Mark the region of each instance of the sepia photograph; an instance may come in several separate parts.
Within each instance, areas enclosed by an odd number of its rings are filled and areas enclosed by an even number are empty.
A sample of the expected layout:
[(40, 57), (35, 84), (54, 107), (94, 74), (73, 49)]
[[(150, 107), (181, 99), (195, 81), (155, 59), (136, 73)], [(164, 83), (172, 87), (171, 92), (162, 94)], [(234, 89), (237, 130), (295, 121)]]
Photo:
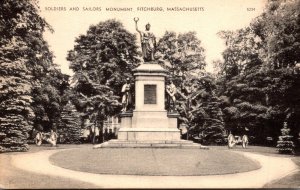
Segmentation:
[(0, 189), (142, 189), (182, 189), (191, 188), (202, 189), (215, 188), (219, 189), (272, 188), (300, 188), (300, 0), (86, 0), (0, 0)]

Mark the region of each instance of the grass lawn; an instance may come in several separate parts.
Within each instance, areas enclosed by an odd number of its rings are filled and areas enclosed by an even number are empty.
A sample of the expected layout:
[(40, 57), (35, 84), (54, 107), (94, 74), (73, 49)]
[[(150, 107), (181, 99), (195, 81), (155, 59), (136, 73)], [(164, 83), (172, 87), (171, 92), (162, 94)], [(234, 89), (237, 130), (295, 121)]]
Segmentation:
[(243, 156), (230, 151), (191, 149), (154, 149), (148, 148), (144, 149), (140, 148), (126, 148), (101, 149), (84, 148), (80, 149), (75, 149), (58, 152), (50, 157), (50, 162), (58, 166), (69, 169), (79, 171), (102, 174), (116, 174), (139, 175), (208, 175), (223, 174), (243, 172), (254, 170), (260, 167), (258, 163)]

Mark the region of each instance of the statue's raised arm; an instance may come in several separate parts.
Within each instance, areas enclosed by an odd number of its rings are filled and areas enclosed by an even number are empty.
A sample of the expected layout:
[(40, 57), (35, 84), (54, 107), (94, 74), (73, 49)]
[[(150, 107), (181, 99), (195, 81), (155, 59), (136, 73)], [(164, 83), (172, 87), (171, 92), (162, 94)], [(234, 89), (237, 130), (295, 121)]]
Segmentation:
[(137, 21), (138, 23), (139, 19), (138, 17), (134, 17), (135, 25), (136, 30), (140, 35), (142, 39), (142, 33), (138, 28)]

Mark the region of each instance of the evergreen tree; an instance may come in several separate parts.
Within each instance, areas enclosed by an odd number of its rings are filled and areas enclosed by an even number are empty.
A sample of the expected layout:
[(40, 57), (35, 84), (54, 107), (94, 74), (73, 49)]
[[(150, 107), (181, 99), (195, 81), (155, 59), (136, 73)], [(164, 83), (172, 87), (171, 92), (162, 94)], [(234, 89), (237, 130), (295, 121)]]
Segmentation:
[(61, 125), (58, 130), (59, 135), (63, 137), (62, 143), (80, 143), (81, 129), (81, 120), (80, 115), (73, 104), (70, 102), (68, 102), (67, 105), (65, 105), (61, 114), (61, 120), (60, 125)]
[(38, 9), (37, 2), (26, 0), (22, 1), (2, 0), (0, 7), (0, 68), (0, 98), (1, 102), (0, 107), (0, 151), (26, 151), (28, 148), (26, 141), (28, 135), (28, 131), (32, 128), (34, 116), (34, 113), (31, 107), (32, 99), (31, 91), (34, 84), (35, 73), (39, 71), (49, 58), (44, 49), (48, 47), (42, 36), (43, 31), (49, 26), (38, 14)]
[(288, 154), (294, 154), (294, 144), (292, 140), (292, 136), (289, 135), (290, 131), (290, 130), (287, 126), (287, 122), (285, 122), (283, 128), (281, 130), (282, 135), (280, 137), (279, 135), (279, 140), (277, 142), (277, 146), (279, 153)]

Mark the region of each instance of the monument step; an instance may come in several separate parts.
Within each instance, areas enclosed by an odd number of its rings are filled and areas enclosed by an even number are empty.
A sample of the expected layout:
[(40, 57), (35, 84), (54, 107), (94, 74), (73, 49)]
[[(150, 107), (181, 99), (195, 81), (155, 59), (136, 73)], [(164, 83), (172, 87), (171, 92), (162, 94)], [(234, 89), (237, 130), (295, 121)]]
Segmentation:
[(119, 132), (179, 132), (179, 129), (175, 128), (159, 127), (137, 127), (133, 128), (121, 128), (120, 127)]
[(183, 140), (161, 140), (149, 141), (143, 140), (145, 141), (139, 141), (133, 140), (135, 141), (129, 140), (121, 140), (113, 139), (108, 142), (112, 144), (118, 143), (117, 144), (123, 143), (121, 144), (135, 144), (139, 143), (140, 144), (196, 144), (191, 141)]
[(142, 141), (133, 141), (115, 140), (111, 140), (104, 143), (97, 145), (94, 146), (94, 148), (186, 148), (205, 149), (209, 149), (209, 148), (200, 144), (194, 143), (191, 141), (184, 141), (186, 140), (178, 141), (154, 141), (150, 142)]

